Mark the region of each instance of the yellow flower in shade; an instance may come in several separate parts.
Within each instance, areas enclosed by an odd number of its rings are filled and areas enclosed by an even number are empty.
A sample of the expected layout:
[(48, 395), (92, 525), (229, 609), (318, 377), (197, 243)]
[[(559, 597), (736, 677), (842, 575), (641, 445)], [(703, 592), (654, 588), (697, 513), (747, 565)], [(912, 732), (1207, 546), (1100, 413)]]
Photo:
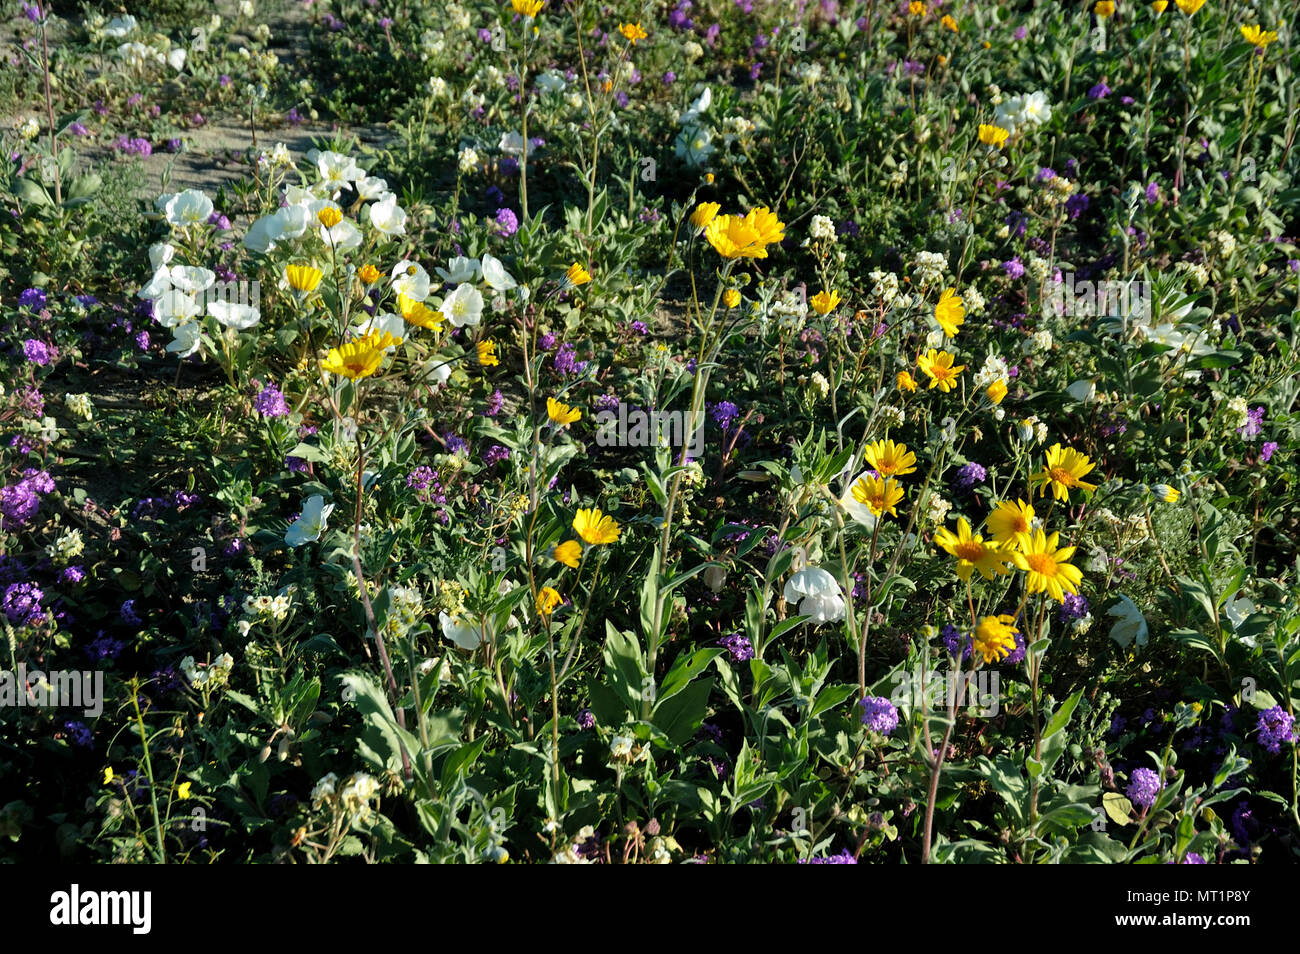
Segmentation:
[(827, 291), (823, 290), (809, 300), (810, 304), (817, 313), (824, 316), (834, 309), (841, 301), (839, 294), (836, 290)]
[(476, 346), (478, 361), (481, 366), (497, 366), (499, 363), (495, 342), (490, 339), (478, 342)]
[(1060, 533), (1053, 533), (1049, 536), (1042, 530), (1035, 530), (1021, 551), (1013, 551), (1010, 555), (1017, 567), (1027, 573), (1027, 581), (1030, 593), (1045, 592), (1058, 601), (1064, 603), (1064, 593), (1077, 594), (1082, 572), (1068, 562), (1073, 556), (1076, 548), (1072, 546), (1057, 548)]
[(1005, 565), (1010, 558), (1006, 551), (997, 546), (985, 543), (981, 535), (972, 535), (971, 527), (965, 518), (958, 518), (958, 532), (954, 534), (946, 528), (941, 528), (934, 533), (935, 543), (958, 560), (956, 573), (963, 582), (969, 581), (973, 571), (977, 569), (986, 580), (991, 580), (996, 575), (1009, 573)]
[(914, 454), (908, 450), (905, 444), (895, 442), (891, 439), (883, 439), (867, 445), (865, 452), (865, 459), (876, 472), (883, 477), (904, 476), (915, 472), (916, 459)]
[(547, 401), (547, 411), (550, 421), (560, 427), (565, 427), (581, 418), (581, 411), (548, 396)]
[(511, 0), (511, 5), (515, 13), (525, 17), (535, 18), (545, 5), (545, 0)]
[(781, 242), (784, 238), (784, 224), (766, 206), (752, 210), (744, 216), (720, 215), (711, 220), (705, 230), (705, 237), (718, 253), (725, 258), (767, 258), (767, 245)]
[(934, 316), (948, 339), (956, 336), (959, 328), (965, 321), (965, 308), (961, 298), (957, 296), (955, 288), (949, 288), (944, 291), (935, 307)]
[(1007, 394), (1008, 390), (1006, 383), (999, 379), (991, 383), (985, 390), (986, 395), (991, 403), (995, 405), (1000, 404)]
[(1002, 660), (1015, 651), (1016, 643), (1015, 638), (1019, 631), (1014, 627), (1015, 618), (1007, 614), (983, 617), (977, 626), (973, 635), (973, 650), (980, 654), (986, 664)]
[(741, 302), (741, 295), (739, 291), (735, 289), (727, 289), (723, 295), (723, 303), (728, 308), (735, 308)]
[(910, 15), (915, 16), (924, 16), (926, 11), (925, 4), (919, 0), (911, 0), (908, 9)]
[(1155, 485), (1152, 489), (1157, 498), (1169, 504), (1177, 503), (1181, 495), (1179, 490), (1169, 485), (1163, 483)]
[(308, 293), (315, 291), (322, 279), (323, 273), (318, 269), (309, 265), (288, 265), (285, 270), (285, 278), (290, 287), (299, 292)]
[(945, 15), (941, 20), (941, 25), (953, 32), (958, 32), (958, 25), (955, 19), (950, 15)]
[(578, 510), (572, 525), (575, 532), (590, 545), (604, 545), (617, 541), (621, 531), (619, 525), (609, 516), (604, 514), (597, 508)]
[(410, 298), (406, 294), (398, 293), (398, 306), (399, 312), (405, 321), (417, 326), (436, 331), (441, 330), (444, 317), (440, 311), (435, 311), (429, 308), (423, 303)]
[(1249, 26), (1242, 25), (1240, 29), (1243, 36), (1249, 43), (1260, 49), (1266, 48), (1270, 43), (1275, 42), (1278, 38), (1278, 33), (1271, 31), (1265, 31), (1261, 29), (1259, 25)]
[(918, 368), (931, 379), (928, 387), (932, 389), (937, 387), (944, 393), (951, 391), (956, 385), (957, 378), (960, 372), (965, 369), (965, 365), (953, 366), (953, 355), (945, 351), (937, 351), (931, 347), (926, 354), (918, 358)]
[(340, 347), (330, 349), (326, 357), (321, 363), (321, 368), (325, 371), (343, 376), (355, 381), (373, 375), (379, 368), (382, 363), (386, 348), (401, 344), (402, 340), (386, 332), (373, 331), (362, 337), (345, 343)]
[(917, 388), (917, 382), (908, 370), (898, 372), (896, 379), (896, 386), (901, 391), (914, 392)]
[(1115, 11), (1115, 4), (1110, 0), (1098, 0), (1094, 6), (1094, 12), (1098, 18), (1103, 19), (1111, 17)]
[(381, 274), (377, 268), (372, 264), (365, 264), (359, 271), (359, 277), (364, 284), (370, 285), (379, 280)]
[(578, 568), (582, 550), (581, 544), (575, 540), (569, 540), (556, 546), (553, 552), (553, 556), (556, 561), (572, 568)]
[(1159, 15), (1163, 13), (1167, 7), (1168, 3), (1168, 0), (1154, 0), (1152, 7), (1155, 13)]
[(105, 767), (102, 784), (107, 785), (111, 784), (114, 779), (114, 773), (111, 767)]
[(316, 217), (319, 223), (327, 229), (332, 228), (342, 220), (342, 214), (340, 210), (332, 206), (325, 206), (319, 210)]
[(619, 31), (627, 40), (634, 45), (639, 40), (647, 38), (648, 33), (642, 29), (639, 20), (636, 24), (628, 23), (620, 24)]
[(902, 500), (904, 492), (899, 483), (891, 478), (869, 477), (860, 478), (851, 488), (852, 495), (857, 502), (867, 507), (874, 517), (881, 517), (885, 512), (897, 517), (896, 504)]
[(540, 615), (549, 616), (556, 606), (563, 602), (561, 595), (554, 589), (550, 587), (543, 587), (538, 594), (536, 601), (536, 607), (537, 611)]
[(191, 791), (192, 783), (187, 781), (180, 784), (177, 788), (177, 796), (179, 800), (188, 800), (191, 796)]
[(1022, 549), (1027, 543), (1033, 529), (1033, 522), (1036, 516), (1032, 505), (1020, 499), (1014, 502), (1008, 501), (999, 501), (986, 519), (986, 525), (996, 543), (1007, 549), (1016, 548)]
[(708, 184), (713, 184), (715, 180), (715, 175), (711, 172), (705, 173), (705, 182)]
[(720, 210), (720, 203), (705, 202), (699, 204), (691, 216), (690, 222), (695, 228), (703, 230), (718, 214)]
[(592, 276), (580, 263), (574, 262), (566, 271), (566, 279), (569, 285), (576, 287), (586, 284), (592, 281)]
[(1046, 460), (1043, 470), (1031, 477), (1031, 482), (1038, 485), (1040, 495), (1045, 494), (1050, 486), (1057, 501), (1067, 501), (1071, 489), (1095, 490), (1097, 485), (1084, 482), (1081, 479), (1095, 468), (1095, 464), (1091, 462), (1087, 456), (1069, 448), (1063, 448), (1058, 442), (1047, 451)]
[(980, 140), (983, 144), (999, 148), (1005, 143), (1009, 135), (1009, 131), (996, 125), (990, 124), (980, 124), (978, 128), (978, 135)]

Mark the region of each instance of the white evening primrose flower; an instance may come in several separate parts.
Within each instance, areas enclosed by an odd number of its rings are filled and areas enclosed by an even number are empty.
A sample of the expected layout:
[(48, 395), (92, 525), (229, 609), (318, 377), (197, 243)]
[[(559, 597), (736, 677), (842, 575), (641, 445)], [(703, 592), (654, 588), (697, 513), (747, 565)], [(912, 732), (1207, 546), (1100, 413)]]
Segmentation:
[(1094, 381), (1082, 379), (1072, 383), (1067, 389), (1067, 394), (1074, 400), (1081, 403), (1092, 403), (1096, 398), (1096, 385)]
[(200, 267), (177, 265), (171, 268), (169, 274), (171, 284), (180, 291), (193, 294), (204, 292), (215, 283), (215, 273), (208, 269)]
[(382, 199), (389, 190), (387, 181), (379, 177), (369, 176), (355, 182), (355, 188), (360, 198), (367, 201)]
[(437, 273), (447, 284), (458, 284), (463, 282), (476, 281), (482, 276), (482, 269), (478, 259), (461, 256), (450, 258), (447, 268), (435, 267)]
[(844, 599), (839, 584), (829, 572), (819, 567), (807, 567), (792, 575), (784, 587), (783, 596), (787, 603), (798, 603), (797, 614), (809, 616), (809, 621), (815, 625), (827, 622), (837, 622), (843, 618), (845, 611)]
[(407, 214), (397, 203), (395, 194), (389, 193), (369, 207), (371, 224), (378, 231), (389, 236), (395, 236), (405, 234), (405, 226)]
[(1143, 614), (1134, 602), (1127, 597), (1120, 595), (1120, 602), (1110, 609), (1106, 615), (1119, 618), (1110, 631), (1110, 637), (1123, 648), (1127, 648), (1136, 641), (1138, 647), (1146, 646), (1149, 636), (1148, 624)]
[(440, 311), (454, 327), (474, 326), (480, 323), (483, 307), (483, 296), (472, 284), (461, 283), (444, 301)]
[(148, 253), (150, 261), (151, 267), (156, 272), (164, 266), (170, 263), (175, 253), (174, 247), (167, 243), (159, 242), (150, 246)]
[(482, 278), (494, 291), (503, 292), (516, 288), (518, 283), (505, 269), (502, 263), (490, 254), (485, 253), (481, 262)]
[(207, 303), (207, 313), (224, 327), (239, 331), (245, 330), (258, 324), (260, 320), (260, 310), (256, 307), (236, 302), (229, 302), (217, 300)]
[(521, 156), (524, 151), (524, 141), (522, 135), (516, 131), (512, 131), (502, 135), (499, 141), (498, 146), (499, 151), (508, 156)]
[(213, 202), (200, 190), (188, 189), (171, 197), (164, 208), (166, 220), (175, 227), (186, 227), (204, 225), (213, 211)]
[(188, 321), (177, 325), (172, 329), (173, 339), (166, 347), (166, 352), (175, 353), (182, 358), (189, 357), (199, 350), (201, 343), (201, 329), (199, 323), (192, 321)]
[(318, 541), (326, 529), (326, 523), (335, 506), (334, 504), (325, 504), (323, 496), (316, 494), (307, 498), (303, 505), (302, 512), (297, 520), (286, 530), (285, 541), (291, 546), (299, 546), (305, 543)]
[(444, 636), (449, 639), (462, 649), (474, 650), (484, 641), (482, 632), (462, 618), (450, 616), (445, 612), (440, 612), (439, 616), (441, 628)]
[(428, 298), (430, 291), (430, 277), (423, 267), (417, 263), (409, 260), (403, 260), (395, 265), (391, 272), (391, 284), (395, 294), (404, 295), (413, 301), (422, 302)]

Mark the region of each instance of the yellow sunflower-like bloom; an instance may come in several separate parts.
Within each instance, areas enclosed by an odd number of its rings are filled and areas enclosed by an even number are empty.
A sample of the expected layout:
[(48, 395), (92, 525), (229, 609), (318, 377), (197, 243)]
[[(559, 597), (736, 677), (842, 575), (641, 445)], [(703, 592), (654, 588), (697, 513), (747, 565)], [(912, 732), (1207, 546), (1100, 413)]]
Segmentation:
[(836, 290), (827, 291), (823, 290), (809, 300), (810, 304), (817, 313), (824, 316), (834, 309), (840, 303), (841, 299)]
[(1006, 575), (1010, 572), (1005, 565), (1011, 558), (1009, 554), (997, 546), (987, 544), (980, 535), (972, 534), (970, 525), (965, 518), (958, 518), (958, 532), (954, 534), (946, 528), (941, 528), (934, 533), (935, 543), (958, 560), (956, 573), (963, 582), (968, 582), (974, 570), (978, 570), (987, 581), (998, 575)]
[(1058, 548), (1059, 533), (1053, 533), (1049, 536), (1042, 530), (1035, 530), (1021, 551), (1013, 551), (1010, 555), (1017, 567), (1027, 573), (1027, 582), (1030, 593), (1046, 592), (1057, 601), (1064, 603), (1064, 593), (1077, 594), (1082, 572), (1068, 562), (1074, 555), (1076, 547), (1072, 546)]
[(1005, 143), (1009, 135), (1009, 131), (996, 125), (990, 124), (980, 124), (978, 128), (978, 135), (981, 143), (997, 148), (1001, 148)]
[(1016, 649), (1015, 637), (1019, 632), (1014, 626), (1015, 618), (1007, 614), (1000, 615), (983, 617), (975, 629), (972, 640), (974, 651), (979, 653), (986, 664), (1004, 659)]
[(698, 205), (692, 214), (690, 220), (693, 227), (703, 230), (714, 220), (720, 211), (720, 203), (704, 202)]
[(515, 13), (525, 17), (535, 18), (545, 5), (545, 0), (511, 0), (511, 5)]
[(604, 514), (597, 508), (578, 510), (572, 525), (575, 532), (590, 545), (604, 545), (617, 541), (621, 531), (619, 525), (609, 516)]
[(1031, 482), (1038, 486), (1040, 496), (1045, 494), (1050, 486), (1057, 501), (1067, 501), (1070, 490), (1077, 488), (1091, 491), (1096, 489), (1097, 485), (1084, 482), (1082, 478), (1096, 467), (1087, 456), (1070, 448), (1064, 448), (1057, 442), (1047, 452), (1044, 469), (1031, 477)]
[(381, 274), (377, 267), (372, 264), (366, 264), (358, 272), (359, 277), (364, 284), (369, 285), (373, 284), (380, 279)]
[(1099, 19), (1106, 19), (1112, 16), (1115, 11), (1115, 5), (1113, 0), (1098, 0), (1094, 6), (1094, 12)]
[(591, 282), (592, 278), (591, 274), (579, 263), (575, 262), (566, 270), (566, 280), (572, 286), (580, 286)]
[(576, 540), (569, 540), (556, 546), (553, 552), (553, 556), (556, 561), (575, 569), (578, 567), (582, 552), (582, 545)]
[(499, 362), (497, 354), (497, 347), (495, 342), (489, 339), (477, 343), (476, 348), (478, 361), (481, 366), (497, 366)]
[(285, 278), (290, 287), (299, 292), (310, 293), (318, 287), (323, 277), (321, 270), (309, 265), (288, 265), (285, 270)]
[(342, 214), (340, 210), (332, 206), (325, 206), (319, 210), (316, 217), (319, 223), (327, 229), (332, 228), (342, 220)]
[(547, 397), (547, 411), (550, 421), (560, 427), (564, 427), (580, 419), (582, 415), (580, 411), (553, 398)]
[(874, 517), (880, 517), (887, 512), (897, 518), (896, 504), (902, 500), (904, 492), (899, 483), (891, 478), (865, 477), (858, 480), (850, 489), (855, 500), (867, 507)]
[(1033, 529), (1033, 522), (1036, 516), (1032, 505), (1020, 499), (1014, 502), (1008, 501), (999, 501), (986, 519), (986, 525), (994, 541), (1002, 547), (1021, 549), (1028, 543)]
[(562, 603), (563, 599), (559, 593), (553, 587), (543, 587), (539, 592), (536, 601), (536, 609), (539, 614), (545, 616), (549, 616), (556, 606)]
[(345, 343), (339, 347), (331, 349), (321, 364), (323, 370), (346, 377), (353, 381), (373, 375), (381, 366), (386, 348), (401, 344), (402, 340), (386, 332), (373, 331), (362, 337)]
[(896, 381), (896, 386), (901, 391), (914, 392), (917, 388), (917, 382), (909, 371), (901, 371), (897, 374)]
[(415, 301), (404, 294), (398, 293), (398, 310), (405, 321), (417, 326), (436, 331), (441, 330), (444, 318), (441, 312), (430, 309), (423, 302)]
[(965, 322), (965, 308), (961, 298), (957, 296), (955, 288), (949, 288), (944, 291), (935, 307), (934, 316), (947, 337), (952, 338), (957, 335), (959, 327)]
[(635, 23), (628, 23), (620, 24), (619, 31), (629, 42), (635, 45), (637, 41), (648, 37), (648, 33), (642, 29), (640, 22)]
[(986, 388), (985, 393), (991, 403), (997, 406), (1006, 397), (1008, 390), (1006, 383), (999, 379), (993, 382)]
[(883, 439), (867, 445), (864, 458), (881, 477), (903, 476), (916, 472), (916, 457), (904, 444), (895, 442), (891, 439)]
[(951, 353), (930, 348), (926, 354), (918, 358), (918, 368), (930, 378), (929, 389), (937, 387), (944, 393), (951, 391), (956, 385), (959, 374), (965, 369), (965, 365), (953, 366), (954, 357)]
[(729, 309), (734, 308), (741, 302), (741, 295), (739, 291), (735, 289), (727, 289), (723, 295), (723, 303)]
[(1259, 25), (1249, 26), (1242, 25), (1240, 29), (1243, 36), (1248, 42), (1259, 49), (1263, 49), (1278, 39), (1278, 34), (1273, 31), (1263, 31)]
[(766, 206), (752, 210), (744, 216), (719, 215), (711, 220), (705, 230), (705, 237), (718, 253), (725, 258), (767, 258), (767, 245), (781, 242), (784, 238), (784, 224)]
[(1190, 16), (1196, 13), (1204, 4), (1206, 0), (1176, 0), (1177, 5), (1181, 11)]

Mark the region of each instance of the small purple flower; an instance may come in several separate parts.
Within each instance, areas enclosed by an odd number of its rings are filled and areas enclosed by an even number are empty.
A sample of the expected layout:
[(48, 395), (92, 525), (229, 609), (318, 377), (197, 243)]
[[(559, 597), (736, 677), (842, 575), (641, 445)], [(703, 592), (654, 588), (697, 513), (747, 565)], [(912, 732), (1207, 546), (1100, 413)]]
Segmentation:
[(964, 635), (954, 626), (948, 624), (943, 627), (940, 635), (947, 651), (951, 655), (957, 655), (960, 646), (962, 659), (969, 659), (972, 651), (972, 640), (969, 634)]
[(668, 86), (675, 82), (676, 78), (676, 73), (670, 70), (664, 73), (662, 79), (663, 85)]
[(501, 391), (498, 389), (488, 398), (487, 407), (484, 413), (488, 417), (496, 417), (502, 410), (504, 406), (504, 398)]
[(1264, 406), (1258, 406), (1247, 411), (1248, 420), (1244, 426), (1237, 428), (1237, 432), (1247, 441), (1252, 441), (1260, 434), (1265, 413)]
[(719, 639), (718, 644), (728, 651), (733, 662), (743, 662), (754, 658), (754, 651), (751, 641), (739, 631)]
[(309, 469), (309, 464), (307, 459), (291, 455), (287, 455), (285, 459), (285, 467), (292, 473), (307, 473)]
[(52, 346), (38, 339), (30, 338), (23, 341), (23, 352), (27, 361), (38, 366), (46, 366), (52, 363), (57, 357), (57, 350)]
[(30, 287), (23, 291), (18, 298), (18, 307), (23, 308), (27, 308), (33, 311), (38, 311), (44, 308), (47, 303), (47, 296), (45, 291), (38, 287)]
[(495, 232), (499, 237), (507, 238), (518, 232), (519, 224), (517, 216), (511, 209), (504, 207), (498, 210), (495, 219), (496, 228)]
[(1002, 263), (1002, 267), (1008, 276), (1013, 279), (1018, 279), (1025, 274), (1025, 268), (1018, 256)]
[(594, 727), (596, 723), (595, 717), (590, 709), (584, 708), (577, 714), (577, 721), (580, 728), (585, 729), (590, 729)]
[(1089, 89), (1087, 93), (1088, 98), (1095, 100), (1099, 100), (1104, 98), (1112, 92), (1111, 88), (1106, 83), (1101, 82)]
[(128, 599), (121, 604), (120, 613), (121, 619), (129, 625), (136, 626), (141, 625), (143, 621), (135, 611), (135, 599)]
[(838, 854), (819, 858), (805, 859), (799, 859), (797, 864), (850, 864), (857, 865), (859, 862), (846, 848)]
[(724, 400), (713, 405), (710, 409), (711, 415), (716, 423), (725, 431), (730, 430), (733, 423), (740, 413), (739, 408), (734, 403)]
[(1080, 192), (1076, 192), (1067, 199), (1065, 204), (1066, 210), (1071, 220), (1078, 219), (1089, 206), (1090, 202), (1089, 197), (1085, 194)]
[(1125, 792), (1132, 803), (1142, 808), (1149, 808), (1154, 802), (1159, 791), (1163, 788), (1163, 784), (1158, 774), (1149, 768), (1137, 768), (1130, 775), (1130, 784)]
[(1269, 441), (1262, 444), (1259, 460), (1263, 463), (1267, 463), (1271, 458), (1278, 448), (1278, 443), (1273, 441)]
[(1294, 725), (1294, 717), (1278, 705), (1260, 713), (1257, 721), (1258, 741), (1271, 753), (1278, 754), (1281, 743), (1291, 743), (1295, 742)]
[(860, 701), (859, 705), (863, 710), (861, 720), (868, 730), (885, 735), (891, 734), (898, 725), (899, 721), (898, 711), (892, 703), (884, 697), (869, 696)]
[(253, 403), (257, 412), (268, 418), (276, 418), (286, 416), (290, 413), (283, 394), (274, 384), (268, 382), (256, 396)]
[(509, 459), (510, 455), (509, 449), (500, 444), (492, 444), (483, 455), (483, 459), (485, 466), (490, 467), (499, 462)]
[(1205, 858), (1199, 854), (1194, 852), (1188, 852), (1180, 863), (1181, 864), (1208, 864)]
[(40, 602), (44, 596), (43, 591), (33, 583), (23, 582), (9, 585), (6, 589), (0, 607), (9, 623), (15, 626), (27, 625), (39, 622), (46, 613)]
[(78, 565), (73, 565), (67, 567), (61, 571), (59, 579), (63, 583), (73, 585), (83, 582), (85, 578), (85, 573), (83, 568)]
[(63, 728), (72, 744), (85, 748), (93, 748), (93, 733), (84, 723), (76, 720), (68, 720), (63, 723)]
[(451, 454), (455, 454), (467, 451), (468, 446), (467, 442), (452, 431), (448, 431), (443, 435), (447, 452)]
[(1075, 619), (1079, 619), (1088, 614), (1090, 608), (1088, 600), (1080, 595), (1067, 593), (1061, 606), (1057, 608), (1058, 622), (1066, 624)]
[(987, 470), (981, 465), (971, 461), (959, 469), (953, 482), (954, 489), (959, 493), (968, 493), (977, 485), (983, 482), (987, 476)]
[(1152, 205), (1158, 201), (1159, 197), (1159, 186), (1157, 182), (1153, 181), (1146, 187), (1145, 193), (1146, 201)]

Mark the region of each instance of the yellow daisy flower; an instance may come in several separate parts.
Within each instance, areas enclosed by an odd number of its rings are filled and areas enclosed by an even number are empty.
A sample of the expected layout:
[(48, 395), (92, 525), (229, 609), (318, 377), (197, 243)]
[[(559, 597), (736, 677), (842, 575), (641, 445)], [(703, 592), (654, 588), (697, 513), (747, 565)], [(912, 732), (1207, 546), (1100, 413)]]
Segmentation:
[(836, 290), (827, 291), (823, 290), (809, 300), (810, 304), (817, 313), (824, 316), (834, 309), (840, 303), (841, 299)]
[(896, 504), (902, 500), (904, 492), (900, 485), (893, 478), (865, 477), (858, 480), (850, 489), (854, 499), (866, 507), (877, 518), (887, 513), (897, 517)]
[(575, 569), (579, 566), (582, 550), (581, 544), (575, 540), (569, 540), (556, 546), (553, 552), (553, 558), (558, 562)]
[(553, 398), (547, 397), (547, 411), (550, 421), (560, 427), (565, 427), (581, 418), (581, 412)]
[(744, 216), (728, 215), (718, 215), (710, 221), (704, 232), (706, 238), (719, 254), (726, 258), (767, 258), (767, 245), (781, 242), (784, 238), (784, 224), (766, 206), (752, 210)]
[(934, 535), (935, 543), (958, 560), (956, 573), (963, 582), (969, 582), (973, 571), (977, 569), (986, 580), (991, 580), (997, 575), (1006, 575), (1010, 572), (1005, 565), (1011, 557), (999, 547), (986, 544), (981, 535), (973, 535), (969, 524), (965, 518), (958, 518), (958, 530), (955, 535), (945, 527), (936, 531)]
[(1082, 572), (1068, 562), (1074, 555), (1076, 547), (1072, 546), (1058, 548), (1059, 533), (1053, 533), (1049, 536), (1042, 530), (1035, 530), (1021, 551), (1010, 552), (1011, 558), (1018, 568), (1027, 573), (1027, 582), (1030, 593), (1046, 592), (1057, 601), (1064, 603), (1064, 593), (1077, 594)]
[(323, 276), (321, 270), (309, 265), (295, 265), (288, 265), (285, 270), (285, 278), (290, 287), (301, 293), (311, 293), (319, 286)]
[(377, 372), (382, 363), (386, 348), (401, 344), (403, 340), (385, 332), (373, 331), (362, 337), (345, 343), (340, 347), (330, 349), (326, 357), (321, 363), (321, 368), (325, 371), (343, 376), (355, 381), (372, 375)]
[(578, 510), (572, 525), (575, 532), (590, 545), (602, 545), (614, 542), (618, 539), (621, 531), (619, 525), (609, 516), (604, 514), (597, 508)]
[(1004, 659), (1016, 649), (1015, 637), (1019, 632), (1014, 626), (1015, 618), (1007, 614), (983, 617), (977, 626), (972, 639), (974, 651), (979, 653), (986, 664)]
[(965, 369), (965, 365), (953, 366), (954, 357), (949, 353), (931, 348), (925, 355), (918, 358), (918, 368), (930, 378), (929, 390), (937, 387), (944, 393), (951, 391), (956, 385), (959, 373)]
[(1031, 482), (1038, 485), (1040, 495), (1045, 495), (1050, 485), (1056, 500), (1061, 501), (1067, 500), (1071, 489), (1078, 488), (1091, 491), (1096, 489), (1097, 485), (1084, 482), (1080, 479), (1096, 467), (1087, 456), (1057, 443), (1047, 451), (1046, 460), (1043, 470), (1031, 477)]
[(961, 298), (957, 296), (955, 288), (949, 288), (944, 291), (935, 307), (934, 316), (947, 337), (952, 338), (956, 336), (960, 325), (964, 323), (965, 309)]
[(1019, 499), (1015, 502), (1007, 501), (999, 501), (986, 519), (986, 525), (994, 541), (1001, 546), (1008, 549), (1014, 548), (1021, 549), (1026, 545), (1032, 532), (1036, 515), (1031, 504)]
[(1001, 127), (991, 124), (980, 124), (978, 127), (978, 135), (981, 143), (997, 148), (1001, 148), (1005, 143), (1009, 135), (1009, 131)]
[(895, 442), (891, 439), (883, 439), (867, 445), (864, 458), (881, 477), (904, 476), (915, 472), (916, 457), (904, 444)]

